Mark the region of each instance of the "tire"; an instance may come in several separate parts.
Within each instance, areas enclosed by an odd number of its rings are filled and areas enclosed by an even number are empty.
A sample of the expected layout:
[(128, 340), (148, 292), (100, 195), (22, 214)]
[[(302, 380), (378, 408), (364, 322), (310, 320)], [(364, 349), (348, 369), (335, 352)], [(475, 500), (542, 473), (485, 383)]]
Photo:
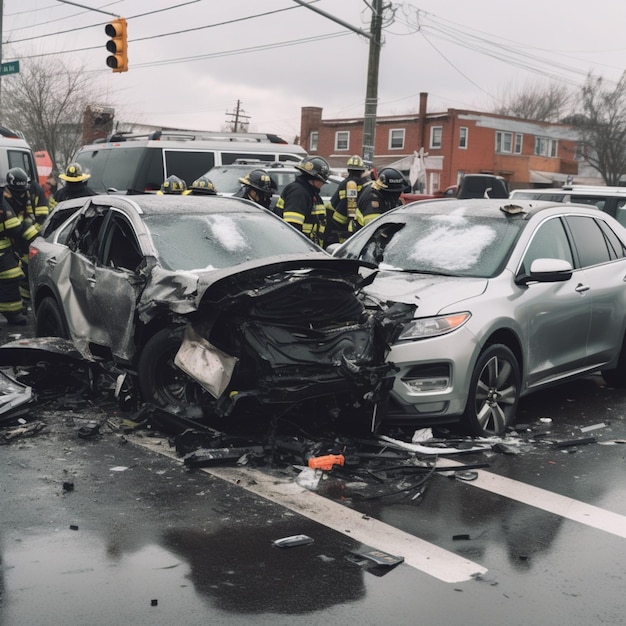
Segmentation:
[(519, 364), (513, 352), (503, 344), (495, 344), (487, 347), (479, 357), (472, 375), (468, 400), (463, 417), (464, 425), (473, 436), (486, 437), (502, 435), (506, 430), (514, 424), (520, 395), (521, 377)]
[(182, 331), (178, 332), (170, 329), (163, 329), (150, 338), (141, 352), (138, 363), (139, 385), (143, 400), (161, 408), (178, 411), (182, 408), (187, 415), (194, 416), (201, 414), (200, 404), (203, 394), (202, 387), (175, 365), (174, 359), (182, 341)]
[(69, 334), (64, 316), (54, 297), (48, 296), (43, 299), (36, 311), (36, 318), (35, 331), (36, 337), (57, 337), (69, 339)]

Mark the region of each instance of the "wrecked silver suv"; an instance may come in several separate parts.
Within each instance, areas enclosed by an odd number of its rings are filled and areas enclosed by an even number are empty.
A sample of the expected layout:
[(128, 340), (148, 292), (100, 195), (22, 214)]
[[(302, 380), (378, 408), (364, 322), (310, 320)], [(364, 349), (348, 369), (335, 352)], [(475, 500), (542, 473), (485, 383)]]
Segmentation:
[(67, 337), (86, 360), (110, 362), (135, 377), (142, 401), (189, 416), (281, 415), (294, 409), (335, 417), (343, 412), (358, 412), (368, 418), (381, 413), (393, 378), (393, 365), (384, 362), (395, 327), (386, 314), (369, 314), (355, 293), (360, 262), (332, 258), (279, 218), (249, 201), (233, 198), (162, 195), (137, 196), (96, 196), (59, 203), (30, 249), (29, 274), (37, 337)]

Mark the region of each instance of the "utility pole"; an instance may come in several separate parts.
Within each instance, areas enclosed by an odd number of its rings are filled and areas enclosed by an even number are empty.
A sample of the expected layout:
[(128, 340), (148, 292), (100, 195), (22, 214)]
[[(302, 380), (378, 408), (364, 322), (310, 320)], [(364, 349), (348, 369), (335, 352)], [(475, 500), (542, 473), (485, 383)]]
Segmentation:
[[(225, 113), (228, 115), (235, 118), (232, 125), (232, 132), (238, 132), (241, 128), (241, 132), (246, 132), (250, 117), (250, 116), (243, 114), (245, 113), (241, 107), (241, 101), (237, 99), (236, 109), (234, 113)], [(247, 120), (244, 122), (239, 120), (243, 118)], [(244, 125), (245, 127), (246, 130), (244, 130)]]
[(367, 79), (362, 146), (362, 158), (371, 165), (374, 155), (378, 94), (378, 81), (380, 54), (382, 44), (383, 0), (372, 0), (371, 4), (372, 14), (369, 33), (355, 27), (307, 3), (303, 0), (292, 0), (295, 2), (333, 21), (358, 34), (366, 37), (370, 40), (369, 49)]
[(380, 54), (382, 43), (383, 0), (373, 0), (370, 30), (371, 38), (370, 38), (364, 118), (362, 154), (363, 160), (369, 164), (373, 163), (374, 156), (378, 93), (378, 83)]

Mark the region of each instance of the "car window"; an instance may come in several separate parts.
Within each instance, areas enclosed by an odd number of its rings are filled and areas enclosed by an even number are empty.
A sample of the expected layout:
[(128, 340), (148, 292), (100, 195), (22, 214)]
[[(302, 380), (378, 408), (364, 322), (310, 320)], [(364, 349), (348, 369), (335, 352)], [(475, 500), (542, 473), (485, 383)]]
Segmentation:
[(248, 261), (283, 254), (307, 254), (320, 249), (303, 237), (291, 226), (282, 220), (260, 210), (253, 213), (224, 213), (179, 215), (175, 221), (168, 215), (147, 215), (144, 220), (150, 231), (160, 263), (168, 270), (192, 270), (225, 268)]
[(101, 239), (100, 236), (100, 231), (104, 221), (106, 210), (100, 207), (91, 206), (72, 223), (73, 227), (68, 233), (67, 244), (69, 248), (86, 256), (95, 259)]
[(560, 218), (552, 218), (541, 224), (533, 235), (532, 239), (526, 251), (518, 273), (524, 274), (529, 272), (533, 261), (539, 258), (550, 258), (563, 260), (569, 262), (574, 268), (574, 263), (570, 244), (564, 227)]
[(616, 204), (616, 212), (615, 217), (620, 224), (626, 227), (626, 199), (619, 199)]
[(217, 192), (228, 194), (236, 193), (240, 188), (242, 184), (238, 179), (243, 177), (257, 166), (248, 165), (244, 167), (223, 167), (217, 166), (207, 171), (204, 175), (208, 177), (213, 183)]
[[(600, 226), (599, 222), (590, 217), (576, 216), (568, 216), (566, 219), (567, 223), (571, 230), (578, 253), (580, 261), (581, 267), (587, 267), (607, 262), (613, 259), (617, 258), (617, 252)], [(620, 252), (620, 256), (624, 253)]]
[(358, 250), (352, 248), (349, 239), (341, 256), (355, 257), (377, 264), (382, 268), (421, 272), (483, 277), (491, 277), (498, 274), (508, 259), (514, 244), (527, 222), (516, 218), (495, 220), (491, 217), (465, 216), (462, 211), (443, 215), (407, 215), (405, 222), (394, 222), (380, 225), (366, 241), (361, 237), (354, 241), (360, 243)]
[(583, 204), (594, 206), (601, 210), (604, 210), (606, 203), (606, 197), (602, 196), (577, 195), (571, 194), (570, 202), (574, 203)]
[(143, 259), (142, 253), (133, 229), (127, 220), (121, 214), (113, 214), (107, 226), (103, 239), (101, 262), (104, 266), (125, 269), (135, 271)]

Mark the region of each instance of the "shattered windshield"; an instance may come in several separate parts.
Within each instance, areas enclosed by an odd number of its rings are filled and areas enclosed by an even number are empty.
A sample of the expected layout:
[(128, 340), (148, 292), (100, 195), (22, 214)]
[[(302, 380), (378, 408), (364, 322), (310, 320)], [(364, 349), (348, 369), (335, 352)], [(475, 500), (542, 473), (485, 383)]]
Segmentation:
[(498, 219), (473, 215), (467, 216), (460, 212), (447, 214), (407, 216), (406, 222), (381, 225), (360, 252), (359, 257), (386, 269), (396, 269), (405, 271), (464, 276), (489, 277), (496, 275), (501, 269), (526, 222), (519, 220)]
[(262, 213), (215, 213), (210, 215), (204, 214), (194, 214), (180, 215), (173, 221), (169, 215), (154, 215), (145, 217), (145, 222), (151, 232), (153, 241), (161, 265), (168, 270), (182, 270), (186, 271), (225, 268), (245, 262), (283, 254), (307, 254), (321, 250), (301, 236), (287, 223)]

